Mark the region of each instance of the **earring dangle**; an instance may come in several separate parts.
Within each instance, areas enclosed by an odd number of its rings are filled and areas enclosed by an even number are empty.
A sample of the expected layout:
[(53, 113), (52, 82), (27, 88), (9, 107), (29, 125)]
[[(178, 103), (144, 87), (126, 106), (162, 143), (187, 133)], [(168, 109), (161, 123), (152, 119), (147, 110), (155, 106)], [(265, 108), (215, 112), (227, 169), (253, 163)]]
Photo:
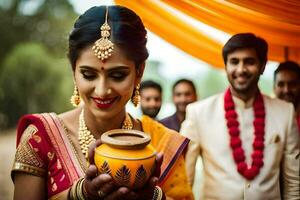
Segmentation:
[(79, 107), (78, 106), (80, 103), (80, 98), (77, 86), (75, 84), (74, 88), (73, 95), (72, 95), (70, 100), (71, 104), (75, 107)]
[(139, 93), (140, 84), (137, 84), (136, 89), (135, 87), (134, 95), (131, 100), (135, 107), (137, 107), (138, 103), (139, 105), (140, 99), (140, 91)]

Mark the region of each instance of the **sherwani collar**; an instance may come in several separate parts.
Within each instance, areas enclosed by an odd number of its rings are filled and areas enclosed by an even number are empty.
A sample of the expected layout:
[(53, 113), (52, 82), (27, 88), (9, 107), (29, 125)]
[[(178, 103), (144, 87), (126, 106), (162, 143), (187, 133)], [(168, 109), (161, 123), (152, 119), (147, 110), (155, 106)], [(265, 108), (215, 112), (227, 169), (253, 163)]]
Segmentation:
[(232, 96), (233, 100), (236, 107), (246, 109), (252, 107), (255, 97), (250, 98), (247, 102), (246, 100), (246, 102), (239, 98), (233, 95)]

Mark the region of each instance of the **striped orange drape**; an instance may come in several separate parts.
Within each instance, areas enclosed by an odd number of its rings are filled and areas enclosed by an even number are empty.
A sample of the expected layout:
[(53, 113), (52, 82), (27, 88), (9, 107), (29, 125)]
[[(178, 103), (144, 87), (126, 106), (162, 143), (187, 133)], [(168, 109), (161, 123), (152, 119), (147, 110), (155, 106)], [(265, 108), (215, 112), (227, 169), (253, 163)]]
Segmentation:
[(255, 0), (250, 1), (244, 0), (230, 0), (226, 1), (220, 0), (164, 0), (160, 1), (156, 0), (116, 0), (116, 3), (133, 9), (142, 19), (149, 30), (155, 33), (167, 41), (188, 53), (216, 67), (222, 68), (223, 64), (221, 56), (221, 52), (223, 44), (213, 39), (208, 35), (203, 33), (198, 29), (192, 25), (187, 23), (182, 19), (167, 8), (174, 8), (197, 20), (230, 34), (242, 32), (252, 32), (266, 39), (269, 45), (269, 59), (280, 62), (289, 59), (300, 63), (300, 12), (299, 10), (300, 2), (296, 0), (287, 2), (283, 0), (274, 1), (270, 0), (259, 1)]

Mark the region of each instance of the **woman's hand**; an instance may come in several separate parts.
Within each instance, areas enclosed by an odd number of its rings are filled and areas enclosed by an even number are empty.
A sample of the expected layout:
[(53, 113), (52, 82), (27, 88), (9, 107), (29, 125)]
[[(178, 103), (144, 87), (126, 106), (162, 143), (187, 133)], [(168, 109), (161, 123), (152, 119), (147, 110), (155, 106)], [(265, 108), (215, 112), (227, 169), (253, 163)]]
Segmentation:
[[(154, 172), (152, 177), (150, 177), (148, 182), (147, 183), (144, 187), (138, 190), (134, 191), (131, 190), (125, 197), (124, 199), (129, 200), (152, 200), (153, 198), (155, 186), (157, 185), (158, 181), (161, 171), (161, 166), (163, 159), (163, 155), (162, 153), (158, 153), (156, 159), (156, 168)], [(163, 199), (165, 199), (165, 197), (163, 194)]]
[(90, 165), (86, 171), (85, 180), (83, 185), (83, 189), (85, 194), (88, 199), (102, 199), (109, 200), (120, 199), (124, 199), (124, 195), (126, 195), (129, 191), (129, 189), (125, 187), (120, 187), (115, 184), (111, 176), (107, 174), (102, 174), (98, 175), (98, 171), (97, 168), (94, 163), (94, 149), (101, 144), (101, 140), (98, 140), (90, 146), (89, 151), (89, 159)]
[(94, 150), (97, 146), (101, 145), (101, 141), (98, 140), (90, 146), (89, 153), (89, 159), (90, 165), (86, 172), (85, 179), (83, 186), (84, 192), (88, 199), (98, 199), (113, 200), (117, 199), (132, 200), (152, 200), (154, 192), (155, 186), (157, 185), (159, 176), (161, 172), (160, 170), (163, 159), (163, 153), (158, 153), (156, 157), (156, 168), (152, 176), (148, 181), (144, 187), (136, 191), (130, 190), (126, 187), (121, 187), (116, 185), (113, 180), (111, 176), (107, 174), (102, 174), (98, 175), (98, 170), (94, 163)]

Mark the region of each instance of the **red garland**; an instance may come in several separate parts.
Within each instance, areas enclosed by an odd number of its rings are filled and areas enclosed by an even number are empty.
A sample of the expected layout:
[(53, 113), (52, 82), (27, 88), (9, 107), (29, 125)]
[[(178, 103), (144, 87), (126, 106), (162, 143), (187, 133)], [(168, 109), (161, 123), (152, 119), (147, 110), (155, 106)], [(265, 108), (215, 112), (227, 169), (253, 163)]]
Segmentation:
[(259, 174), (260, 168), (264, 165), (263, 158), (264, 143), (265, 125), (265, 109), (264, 105), (263, 98), (259, 91), (255, 100), (253, 105), (254, 111), (254, 119), (253, 123), (255, 136), (254, 138), (253, 145), (252, 162), (251, 166), (247, 166), (245, 159), (245, 155), (244, 150), (242, 147), (242, 142), (240, 138), (239, 122), (237, 120), (238, 116), (235, 110), (235, 106), (232, 97), (230, 89), (227, 89), (226, 93), (225, 91), (224, 102), (225, 116), (227, 123), (226, 123), (230, 137), (230, 145), (235, 163), (236, 163), (238, 172), (246, 178), (246, 179), (251, 180), (255, 178)]

